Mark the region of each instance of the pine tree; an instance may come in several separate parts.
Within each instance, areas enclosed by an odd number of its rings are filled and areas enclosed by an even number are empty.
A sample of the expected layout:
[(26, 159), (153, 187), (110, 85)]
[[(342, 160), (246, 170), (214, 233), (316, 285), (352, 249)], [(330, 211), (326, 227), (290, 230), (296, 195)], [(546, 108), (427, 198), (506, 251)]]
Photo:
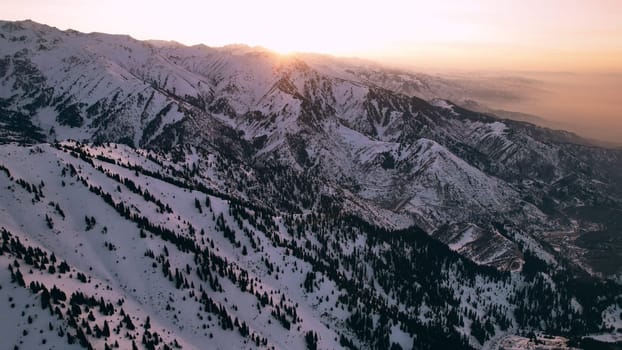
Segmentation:
[(103, 328), (102, 333), (102, 335), (106, 338), (108, 338), (110, 335), (110, 331), (109, 326), (107, 320), (106, 321), (105, 319)]

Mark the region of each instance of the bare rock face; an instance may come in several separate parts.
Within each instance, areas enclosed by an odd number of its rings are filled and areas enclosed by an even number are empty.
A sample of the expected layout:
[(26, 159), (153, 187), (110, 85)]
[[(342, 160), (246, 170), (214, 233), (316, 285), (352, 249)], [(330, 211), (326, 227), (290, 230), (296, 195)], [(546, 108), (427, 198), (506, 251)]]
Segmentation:
[(510, 271), (520, 271), (524, 263), (519, 245), (503, 235), (493, 226), (488, 229), (484, 229), (476, 225), (470, 224), (455, 224), (443, 226), (432, 233), (432, 236), (448, 245), (450, 249), (455, 251), (467, 257), (478, 264), (493, 266), (499, 270)]
[(504, 337), (499, 341), (497, 349), (502, 350), (526, 350), (531, 349), (552, 350), (579, 349), (568, 345), (569, 341), (567, 338), (555, 336), (541, 335), (537, 336), (535, 335), (530, 338), (512, 335)]

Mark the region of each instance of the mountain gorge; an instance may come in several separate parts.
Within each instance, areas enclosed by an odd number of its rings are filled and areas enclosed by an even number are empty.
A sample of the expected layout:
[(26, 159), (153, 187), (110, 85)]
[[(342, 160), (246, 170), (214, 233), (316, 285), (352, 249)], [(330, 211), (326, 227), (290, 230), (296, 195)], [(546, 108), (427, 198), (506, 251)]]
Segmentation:
[(618, 339), (622, 321), (621, 261), (622, 233), (622, 151), (595, 146), (575, 135), (467, 110), (446, 99), (433, 81), (413, 73), (400, 74), (339, 59), (305, 55), (279, 55), (259, 48), (186, 46), (171, 42), (138, 41), (126, 36), (64, 31), (29, 21), (0, 23), (0, 180), (2, 252), (3, 335), (20, 349), (49, 343), (50, 347), (139, 348), (307, 348), (312, 349), (495, 348), (512, 336), (534, 332), (565, 336), (578, 347), (586, 334), (602, 333), (600, 338)]

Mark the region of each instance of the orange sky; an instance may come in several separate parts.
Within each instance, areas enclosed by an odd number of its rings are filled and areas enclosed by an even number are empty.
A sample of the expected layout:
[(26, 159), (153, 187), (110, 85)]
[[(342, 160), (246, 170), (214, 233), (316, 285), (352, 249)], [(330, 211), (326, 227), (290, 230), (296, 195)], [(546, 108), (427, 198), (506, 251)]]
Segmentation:
[(422, 71), (435, 72), (463, 72), (476, 78), (484, 73), (521, 75), (538, 80), (539, 88), (515, 91), (517, 98), (511, 103), (482, 100), (490, 107), (536, 114), (547, 119), (562, 123), (563, 127), (589, 137), (622, 143), (622, 0), (384, 0), (380, 1), (328, 0), (301, 1), (291, 0), (98, 0), (0, 0), (0, 19), (13, 20), (30, 19), (64, 29), (72, 28), (81, 31), (129, 34), (138, 39), (175, 40), (188, 45), (201, 43), (216, 46), (238, 43), (261, 46), (284, 53), (299, 51), (325, 53), (341, 56), (357, 56)]
[(214, 46), (236, 43), (259, 45), (282, 52), (305, 51), (365, 57), (422, 68), (600, 71), (622, 71), (622, 0), (458, 0), (438, 2), (413, 0), (353, 1), (318, 0), (312, 1), (278, 0), (247, 1), (163, 0), (142, 1), (114, 0), (103, 1), (83, 0), (0, 0), (1, 19), (29, 19), (67, 29), (129, 34), (140, 39), (167, 39), (189, 44), (203, 43)]

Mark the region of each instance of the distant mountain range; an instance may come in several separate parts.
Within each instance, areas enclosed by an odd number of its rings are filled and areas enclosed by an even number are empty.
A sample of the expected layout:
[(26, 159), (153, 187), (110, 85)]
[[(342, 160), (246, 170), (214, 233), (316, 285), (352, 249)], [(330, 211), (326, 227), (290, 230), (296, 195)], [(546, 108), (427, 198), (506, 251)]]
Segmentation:
[(0, 332), (12, 344), (29, 349), (46, 343), (58, 346), (141, 348), (351, 348), (491, 348), (532, 343), (519, 336), (535, 332), (568, 337), (567, 346), (596, 342), (581, 337), (605, 332), (598, 340), (616, 340), (622, 327), (622, 150), (599, 146), (572, 133), (536, 126), (531, 116), (487, 109), (473, 101), (449, 101), (459, 87), (446, 79), (384, 68), (364, 61), (307, 54), (285, 56), (243, 45), (215, 48), (158, 41), (139, 41), (126, 36), (64, 31), (29, 21), (0, 23), (0, 199), (1, 254), (0, 292), (7, 321)]

